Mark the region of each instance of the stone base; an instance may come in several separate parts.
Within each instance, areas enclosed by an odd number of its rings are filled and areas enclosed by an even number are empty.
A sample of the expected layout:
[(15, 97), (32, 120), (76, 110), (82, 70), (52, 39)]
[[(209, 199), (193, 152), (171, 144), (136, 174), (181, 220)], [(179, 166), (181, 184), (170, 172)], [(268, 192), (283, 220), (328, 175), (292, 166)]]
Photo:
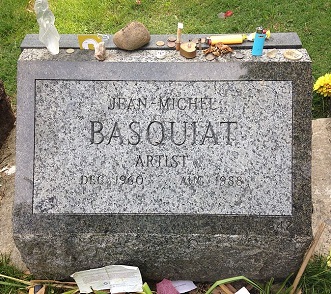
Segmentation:
[(140, 234), (73, 234), (67, 235), (60, 235), (16, 236), (16, 242), (19, 247), (25, 246), (25, 255), (26, 261), (33, 270), (34, 275), (39, 278), (51, 278), (61, 279), (66, 278), (77, 271), (115, 264), (138, 266), (145, 280), (161, 280), (165, 278), (176, 280), (208, 281), (213, 282), (219, 279), (242, 275), (257, 280), (269, 280), (271, 276), (277, 279), (283, 279), (291, 273), (296, 271), (300, 265), (305, 249), (309, 244), (310, 238), (297, 236), (293, 238), (289, 238), (277, 236), (239, 235), (212, 235), (188, 234), (184, 235)]

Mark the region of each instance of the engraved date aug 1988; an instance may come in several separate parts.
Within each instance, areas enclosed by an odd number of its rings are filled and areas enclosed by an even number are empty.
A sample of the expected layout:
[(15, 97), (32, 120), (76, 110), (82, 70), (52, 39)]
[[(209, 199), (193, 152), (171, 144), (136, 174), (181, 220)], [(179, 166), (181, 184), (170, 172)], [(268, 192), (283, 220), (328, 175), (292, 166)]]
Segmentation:
[(183, 175), (180, 179), (180, 185), (189, 186), (197, 186), (214, 185), (220, 188), (222, 187), (226, 188), (233, 187), (240, 187), (244, 186), (245, 182), (242, 176), (232, 176), (217, 175), (213, 177), (212, 176), (198, 175)]

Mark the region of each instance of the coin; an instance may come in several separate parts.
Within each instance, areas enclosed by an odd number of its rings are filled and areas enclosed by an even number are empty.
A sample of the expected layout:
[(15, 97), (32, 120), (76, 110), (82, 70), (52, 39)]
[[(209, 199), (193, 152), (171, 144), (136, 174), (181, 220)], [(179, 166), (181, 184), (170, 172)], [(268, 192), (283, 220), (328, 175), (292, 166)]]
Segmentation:
[(170, 42), (170, 40), (167, 44), (167, 45), (169, 48), (173, 48), (177, 45), (176, 44), (175, 42)]
[(267, 57), (271, 58), (275, 58), (277, 54), (277, 49), (271, 49), (273, 50), (269, 50), (267, 53)]
[(204, 57), (209, 61), (211, 61), (215, 59), (217, 57), (211, 53), (209, 53)]
[(238, 59), (242, 59), (244, 56), (245, 55), (239, 52), (235, 52), (234, 57)]
[(302, 54), (300, 51), (293, 49), (289, 49), (287, 50), (283, 53), (284, 57), (290, 60), (297, 60), (301, 59), (303, 55)]
[(157, 41), (156, 44), (158, 46), (164, 46), (165, 45), (164, 41)]
[(71, 48), (70, 48), (65, 51), (69, 54), (70, 54), (74, 52), (75, 50)]
[(175, 42), (177, 38), (173, 36), (169, 36), (168, 39), (169, 42)]

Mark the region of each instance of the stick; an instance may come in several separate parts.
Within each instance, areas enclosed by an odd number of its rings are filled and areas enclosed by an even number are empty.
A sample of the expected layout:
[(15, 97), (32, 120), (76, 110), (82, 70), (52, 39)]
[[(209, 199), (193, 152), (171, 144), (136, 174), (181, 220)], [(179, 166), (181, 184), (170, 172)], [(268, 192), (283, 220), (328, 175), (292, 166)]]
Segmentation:
[(221, 285), (219, 286), (224, 293), (227, 294), (231, 294), (235, 293), (231, 291), (227, 286), (223, 284), (224, 285)]
[(235, 293), (236, 292), (238, 291), (230, 284), (225, 284), (229, 289), (231, 291)]
[(297, 274), (293, 284), (292, 287), (293, 287), (290, 293), (290, 294), (294, 294), (301, 278), (308, 263), (312, 255), (325, 228), (325, 223), (321, 223), (319, 226), (314, 238), (305, 256), (302, 264)]

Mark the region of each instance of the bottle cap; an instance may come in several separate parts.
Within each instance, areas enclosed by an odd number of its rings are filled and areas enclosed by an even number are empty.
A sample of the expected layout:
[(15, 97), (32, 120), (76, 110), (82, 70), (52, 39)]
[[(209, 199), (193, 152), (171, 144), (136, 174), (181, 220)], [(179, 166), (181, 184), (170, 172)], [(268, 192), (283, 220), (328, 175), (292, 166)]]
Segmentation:
[(256, 33), (262, 34), (263, 32), (263, 27), (257, 27), (256, 29)]

